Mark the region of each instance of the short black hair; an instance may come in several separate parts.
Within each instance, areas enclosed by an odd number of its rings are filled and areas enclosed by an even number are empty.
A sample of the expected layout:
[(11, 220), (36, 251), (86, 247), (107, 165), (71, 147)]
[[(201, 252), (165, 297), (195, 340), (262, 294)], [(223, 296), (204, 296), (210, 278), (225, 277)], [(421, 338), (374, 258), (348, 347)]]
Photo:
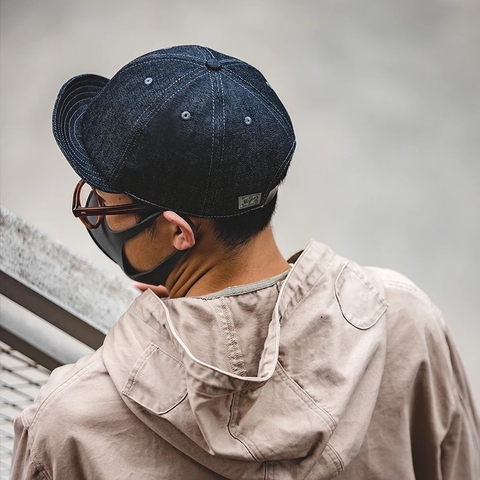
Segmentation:
[[(258, 209), (250, 211), (241, 215), (230, 217), (212, 218), (212, 224), (215, 237), (225, 247), (230, 250), (240, 247), (246, 244), (256, 235), (265, 229), (270, 223), (276, 208), (277, 200), (276, 195), (269, 203)], [(138, 223), (148, 217), (151, 214), (135, 214)], [(156, 229), (156, 222), (154, 222), (146, 229), (154, 236)]]
[(271, 221), (276, 207), (277, 199), (276, 195), (269, 203), (258, 209), (252, 210), (241, 215), (231, 217), (213, 218), (213, 228), (216, 239), (229, 249), (234, 249), (244, 245), (256, 235), (265, 229)]

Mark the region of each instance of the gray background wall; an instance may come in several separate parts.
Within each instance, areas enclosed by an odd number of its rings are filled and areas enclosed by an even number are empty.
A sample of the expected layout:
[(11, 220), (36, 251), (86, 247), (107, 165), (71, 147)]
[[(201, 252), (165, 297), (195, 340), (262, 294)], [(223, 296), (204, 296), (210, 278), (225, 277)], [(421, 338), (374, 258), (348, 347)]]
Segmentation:
[(70, 213), (71, 194), (77, 179), (55, 145), (50, 128), (51, 109), (60, 85), (73, 75), (90, 72), (110, 77), (132, 58), (151, 50), (175, 44), (200, 43), (239, 57), (260, 68), (289, 109), (298, 136), (298, 147), (288, 180), (282, 188), (275, 226), (277, 240), (286, 256), (303, 247), (310, 238), (321, 240), (342, 254), (360, 263), (395, 268), (413, 279), (443, 309), (470, 376), (476, 398), (480, 399), (479, 351), (480, 319), (477, 303), (480, 292), (479, 260), (480, 155), (480, 3), (476, 0), (367, 0), (363, 1), (209, 0), (201, 1), (129, 0), (1, 0), (1, 76), (1, 169), (0, 192), (2, 204), (111, 270), (116, 268), (95, 248), (81, 225)]

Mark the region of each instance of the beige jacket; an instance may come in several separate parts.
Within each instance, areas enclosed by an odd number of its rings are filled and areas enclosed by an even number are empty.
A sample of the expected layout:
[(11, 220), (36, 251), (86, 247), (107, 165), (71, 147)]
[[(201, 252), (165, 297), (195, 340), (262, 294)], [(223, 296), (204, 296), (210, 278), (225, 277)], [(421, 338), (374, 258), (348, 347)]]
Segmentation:
[(348, 479), (433, 479), (476, 480), (480, 478), (479, 424), (461, 362), (439, 311), (415, 285), (394, 271), (358, 267), (319, 243), (311, 243), (285, 278), (281, 277), (202, 298), (158, 299), (150, 290), (141, 295), (108, 334), (101, 349), (76, 363), (55, 370), (33, 406), (24, 411), (16, 421), (13, 479), (134, 479), (205, 480), (226, 478), (251, 480)]

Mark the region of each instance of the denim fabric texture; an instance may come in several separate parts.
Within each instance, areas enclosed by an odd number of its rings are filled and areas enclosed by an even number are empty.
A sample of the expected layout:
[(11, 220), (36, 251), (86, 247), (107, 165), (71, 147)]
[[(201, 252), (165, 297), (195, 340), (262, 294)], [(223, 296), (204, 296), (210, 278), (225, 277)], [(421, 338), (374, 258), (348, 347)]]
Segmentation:
[(60, 90), (53, 113), (53, 132), (58, 145), (75, 171), (92, 186), (105, 191), (126, 193), (142, 201), (185, 214), (211, 218), (233, 216), (261, 207), (272, 198), (290, 163), (295, 147), (295, 136), (290, 118), (282, 103), (259, 71), (245, 62), (201, 46), (178, 46), (149, 53), (134, 60), (121, 69), (112, 79), (90, 74), (77, 76), (68, 81)]

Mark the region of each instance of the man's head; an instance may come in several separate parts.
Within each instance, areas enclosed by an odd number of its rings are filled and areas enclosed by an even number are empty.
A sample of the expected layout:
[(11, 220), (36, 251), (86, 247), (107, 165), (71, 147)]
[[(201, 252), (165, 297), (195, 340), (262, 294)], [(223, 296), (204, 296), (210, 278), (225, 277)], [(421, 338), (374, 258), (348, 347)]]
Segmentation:
[(295, 137), (289, 116), (278, 97), (258, 70), (242, 61), (201, 46), (180, 46), (149, 53), (134, 60), (121, 69), (111, 80), (95, 75), (80, 75), (69, 80), (60, 90), (53, 113), (53, 129), (58, 145), (75, 171), (91, 186), (104, 192), (125, 194), (134, 200), (179, 214), (184, 218), (193, 217), (211, 219), (216, 237), (225, 247), (234, 248), (244, 244), (269, 223), (275, 206), (277, 188), (287, 172), (295, 147)]

